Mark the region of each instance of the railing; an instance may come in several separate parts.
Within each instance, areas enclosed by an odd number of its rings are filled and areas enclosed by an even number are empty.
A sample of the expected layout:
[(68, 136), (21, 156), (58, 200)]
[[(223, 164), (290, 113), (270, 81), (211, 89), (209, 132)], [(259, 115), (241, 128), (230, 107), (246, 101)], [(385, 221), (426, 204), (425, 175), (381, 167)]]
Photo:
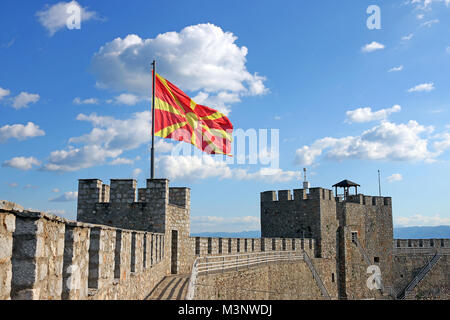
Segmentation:
[(433, 257), (419, 272), (403, 291), (397, 296), (397, 298), (403, 300), (419, 283), (431, 270), (437, 263), (442, 256), (441, 252), (436, 252), (436, 253)]
[(366, 252), (363, 247), (359, 241), (358, 236), (355, 236), (354, 240), (357, 247), (364, 259), (368, 266), (370, 266), (372, 263)]
[(281, 261), (290, 261), (303, 260), (304, 256), (301, 252), (291, 251), (283, 251), (279, 252), (270, 252), (248, 253), (237, 254), (233, 255), (215, 256), (198, 257), (194, 262), (188, 288), (188, 292), (186, 298), (188, 300), (194, 300), (195, 288), (198, 275), (212, 273), (229, 271), (230, 270), (237, 270), (240, 268), (247, 267)]
[(303, 257), (309, 268), (312, 273), (313, 277), (315, 280), (323, 296), (328, 299), (332, 299), (331, 298), (323, 283), (314, 266), (310, 258), (306, 252), (307, 251), (303, 251)]
[(191, 275), (189, 282), (187, 291), (186, 300), (193, 300), (195, 292), (195, 286), (198, 274), (198, 266), (197, 268), (198, 263), (198, 259), (197, 258), (194, 262), (192, 270)]

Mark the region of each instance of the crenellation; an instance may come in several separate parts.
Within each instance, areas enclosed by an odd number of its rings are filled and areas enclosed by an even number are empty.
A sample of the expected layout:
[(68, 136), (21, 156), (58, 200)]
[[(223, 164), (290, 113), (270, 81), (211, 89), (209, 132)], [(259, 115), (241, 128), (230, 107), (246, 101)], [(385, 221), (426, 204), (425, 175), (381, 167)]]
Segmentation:
[(136, 180), (132, 179), (111, 179), (110, 190), (110, 203), (132, 203), (136, 202), (136, 195), (137, 189), (136, 191), (137, 184)]
[(307, 198), (307, 190), (305, 189), (294, 189), (293, 192), (294, 196), (294, 200), (297, 201), (306, 200)]
[(261, 193), (261, 202), (270, 202), (277, 201), (277, 195), (276, 191), (266, 191)]
[(292, 200), (292, 195), (290, 190), (281, 190), (279, 191), (278, 192), (278, 201), (288, 201)]

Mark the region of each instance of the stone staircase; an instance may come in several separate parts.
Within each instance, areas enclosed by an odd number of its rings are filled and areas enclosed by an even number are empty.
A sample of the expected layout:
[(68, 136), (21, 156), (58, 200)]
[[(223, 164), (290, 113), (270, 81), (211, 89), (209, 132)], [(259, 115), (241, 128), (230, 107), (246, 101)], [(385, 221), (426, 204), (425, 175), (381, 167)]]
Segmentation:
[(166, 276), (152, 291), (146, 299), (147, 300), (185, 300), (187, 292), (190, 275), (173, 275), (169, 276)]
[(414, 298), (413, 292), (414, 288), (418, 285), (433, 268), (438, 262), (442, 256), (441, 252), (436, 252), (436, 253), (433, 257), (419, 272), (407, 286), (407, 287), (398, 294), (397, 299), (402, 300), (413, 300)]

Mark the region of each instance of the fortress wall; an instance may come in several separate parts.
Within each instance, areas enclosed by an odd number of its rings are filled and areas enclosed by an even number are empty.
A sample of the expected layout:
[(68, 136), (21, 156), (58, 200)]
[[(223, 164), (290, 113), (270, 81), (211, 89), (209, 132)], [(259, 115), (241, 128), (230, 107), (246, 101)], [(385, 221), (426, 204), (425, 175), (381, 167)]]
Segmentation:
[(195, 289), (195, 300), (292, 300), (305, 299), (318, 300), (323, 299), (320, 291), (307, 265), (304, 261), (296, 261), (294, 262), (284, 262), (272, 263), (246, 269), (242, 268), (237, 271), (228, 271), (223, 273), (219, 273), (204, 275), (200, 275), (197, 279), (197, 285)]
[(450, 297), (449, 287), (450, 289), (450, 239), (396, 239), (393, 241), (394, 251), (394, 291), (399, 292), (405, 288), (428, 262), (433, 258), (437, 251), (443, 254), (440, 260), (411, 293), (411, 298), (416, 299), (437, 299), (448, 300)]
[(45, 300), (68, 299), (143, 299), (162, 278), (170, 273), (170, 261), (164, 251), (164, 235), (160, 234), (120, 229), (71, 221), (41, 212), (17, 211), (0, 209), (0, 278), (1, 282), (0, 299), (40, 299)]
[(15, 229), (15, 216), (11, 214), (4, 213), (0, 213), (0, 300), (9, 300), (10, 298), (11, 285), (12, 273), (12, 265), (11, 261), (13, 249), (13, 233)]
[[(192, 257), (187, 251), (186, 253), (192, 261), (190, 268), (197, 257), (234, 255), (238, 254), (280, 251), (293, 251), (302, 252), (304, 249), (310, 257), (314, 257), (314, 239), (268, 238), (223, 238), (201, 237), (192, 237), (193, 251), (194, 255)], [(222, 243), (222, 251), (220, 251), (220, 243)], [(247, 251), (245, 251), (245, 243), (247, 243)], [(239, 251), (238, 251), (238, 242), (239, 244)]]

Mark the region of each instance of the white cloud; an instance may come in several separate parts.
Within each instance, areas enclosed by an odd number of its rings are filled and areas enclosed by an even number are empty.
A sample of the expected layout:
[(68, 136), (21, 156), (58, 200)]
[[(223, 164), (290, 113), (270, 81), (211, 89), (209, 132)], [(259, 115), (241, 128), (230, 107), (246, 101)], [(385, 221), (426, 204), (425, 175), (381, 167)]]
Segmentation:
[(61, 191), (57, 188), (55, 188), (51, 191), (54, 193), (58, 193)]
[(71, 145), (65, 150), (58, 150), (51, 153), (48, 162), (42, 169), (52, 171), (74, 171), (98, 165), (103, 165), (108, 158), (115, 158), (119, 156), (126, 150), (131, 150), (149, 142), (151, 138), (151, 115), (149, 111), (135, 113), (128, 119), (122, 120), (107, 116), (99, 116), (94, 113), (89, 115), (79, 114), (77, 120), (90, 122), (94, 127), (91, 132), (82, 136), (69, 139), (69, 143), (74, 144), (82, 144), (83, 146), (77, 148)]
[(89, 145), (79, 148), (75, 148), (71, 146), (66, 150), (59, 150), (51, 152), (48, 161), (48, 163), (43, 166), (42, 170), (47, 171), (74, 171), (102, 164), (109, 158), (114, 158), (120, 155), (122, 151), (120, 150), (108, 150), (96, 145)]
[(260, 230), (260, 219), (255, 216), (231, 217), (207, 216), (192, 216), (191, 219), (191, 233), (208, 232), (240, 232), (245, 231)]
[(108, 164), (113, 165), (123, 165), (127, 164), (130, 165), (134, 164), (134, 160), (132, 159), (124, 158), (120, 158), (120, 157), (115, 159)]
[(422, 20), (424, 18), (424, 14), (419, 14), (416, 16), (418, 20)]
[(78, 105), (89, 104), (98, 104), (98, 99), (94, 98), (80, 99), (82, 98), (76, 97), (73, 101), (73, 103)]
[(450, 149), (450, 133), (440, 133), (442, 134), (437, 134), (435, 137), (436, 141), (433, 144), (433, 146), (438, 154), (440, 154), (449, 149)]
[(347, 159), (381, 160), (402, 161), (432, 161), (439, 153), (428, 150), (429, 138), (422, 135), (430, 134), (434, 129), (433, 127), (427, 127), (420, 125), (415, 121), (411, 120), (406, 124), (397, 124), (385, 121), (374, 127), (365, 131), (360, 136), (349, 136), (342, 138), (336, 138), (328, 137), (316, 140), (311, 146), (304, 146), (296, 151), (295, 162), (298, 165), (310, 165), (315, 162), (316, 158), (323, 154), (328, 160), (340, 161)]
[(137, 96), (132, 94), (129, 94), (125, 93), (115, 97), (115, 103), (118, 104), (124, 104), (130, 106), (136, 105), (141, 99)]
[(374, 41), (372, 43), (368, 44), (365, 45), (361, 50), (364, 52), (372, 52), (377, 50), (381, 50), (385, 48), (386, 47), (382, 44)]
[(0, 128), (0, 143), (5, 143), (9, 138), (14, 138), (21, 141), (26, 139), (45, 135), (45, 132), (39, 128), (39, 126), (29, 121), (26, 125), (18, 124), (10, 125), (6, 125)]
[(408, 92), (429, 92), (435, 89), (434, 84), (435, 83), (425, 83), (417, 85), (416, 86), (409, 89), (408, 88)]
[(101, 47), (92, 60), (92, 70), (98, 79), (97, 86), (104, 88), (112, 88), (117, 90), (130, 92), (143, 96), (149, 96), (151, 89), (151, 82), (150, 61), (156, 57), (158, 72), (183, 90), (203, 92), (203, 100), (212, 103), (210, 107), (215, 108), (224, 107), (225, 103), (239, 102), (240, 97), (247, 95), (262, 95), (268, 91), (264, 84), (265, 78), (256, 73), (252, 74), (246, 69), (246, 58), (248, 51), (246, 47), (239, 47), (236, 43), (237, 37), (230, 32), (225, 32), (219, 27), (212, 24), (199, 24), (186, 27), (179, 32), (169, 32), (161, 34), (152, 39), (142, 39), (137, 35), (131, 34), (123, 38), (117, 38)]
[[(446, 52), (449, 53), (450, 53), (450, 47), (449, 45), (446, 49)], [(450, 0), (449, 0), (449, 1), (450, 1)]]
[(277, 120), (281, 120), (281, 116), (275, 116), (274, 119)]
[(407, 217), (394, 217), (394, 225), (402, 227), (415, 226), (433, 226), (446, 225), (450, 225), (450, 217), (441, 217), (438, 213), (434, 216), (425, 216), (418, 214)]
[(0, 100), (9, 95), (10, 93), (10, 91), (1, 87), (0, 88)]
[(142, 172), (142, 169), (138, 168), (135, 168), (132, 172), (132, 176), (133, 178), (137, 178), (138, 176), (142, 174), (143, 170)]
[(49, 199), (50, 202), (65, 202), (76, 201), (78, 197), (78, 192), (76, 191), (69, 191), (71, 192), (66, 192), (60, 196), (57, 196), (59, 197)]
[(97, 17), (97, 13), (93, 11), (89, 11), (85, 8), (81, 7), (77, 1), (72, 1), (70, 2), (60, 2), (52, 6), (46, 5), (44, 9), (36, 13), (39, 23), (48, 30), (50, 36), (52, 36), (58, 31), (66, 28), (67, 21), (72, 14), (67, 12), (70, 7), (75, 5), (80, 9), (81, 17), (80, 23)]
[(400, 39), (403, 41), (408, 41), (412, 39), (414, 35), (415, 34), (410, 33), (412, 34), (406, 35), (408, 36), (404, 36)]
[(420, 27), (430, 27), (434, 24), (439, 23), (439, 20), (437, 19), (433, 19), (435, 20), (430, 20), (425, 22), (421, 24), (420, 23)]
[(16, 182), (11, 182), (13, 183), (9, 183), (9, 186), (13, 188), (15, 188), (19, 186), (20, 185)]
[(268, 168), (262, 168), (255, 172), (249, 172), (248, 169), (232, 168), (225, 162), (214, 158), (208, 155), (198, 156), (180, 156), (168, 155), (157, 159), (157, 167), (162, 173), (162, 175), (167, 177), (172, 180), (181, 180), (192, 181), (211, 178), (243, 180), (255, 180), (270, 183), (281, 182), (285, 182), (300, 178), (301, 173), (294, 171), (283, 171), (282, 169)]
[(391, 176), (387, 177), (387, 181), (389, 182), (393, 182), (400, 181), (404, 178), (403, 177), (401, 174), (397, 173), (393, 174)]
[(2, 167), (7, 167), (14, 168), (25, 171), (32, 169), (33, 165), (39, 165), (40, 163), (36, 158), (32, 157), (15, 157), (10, 160), (3, 162)]
[(391, 68), (391, 69), (387, 71), (389, 72), (398, 72), (403, 70), (404, 68), (404, 66), (403, 65), (399, 65), (401, 66)]
[(346, 112), (347, 116), (346, 122), (351, 123), (360, 123), (369, 122), (373, 121), (386, 119), (390, 114), (401, 111), (401, 106), (395, 104), (393, 107), (386, 109), (382, 109), (378, 111), (372, 112), (371, 108), (369, 107), (364, 108), (360, 108)]
[(27, 108), (30, 103), (35, 103), (40, 100), (40, 96), (37, 94), (33, 94), (25, 92), (21, 92), (19, 95), (13, 98), (13, 107), (16, 109)]

